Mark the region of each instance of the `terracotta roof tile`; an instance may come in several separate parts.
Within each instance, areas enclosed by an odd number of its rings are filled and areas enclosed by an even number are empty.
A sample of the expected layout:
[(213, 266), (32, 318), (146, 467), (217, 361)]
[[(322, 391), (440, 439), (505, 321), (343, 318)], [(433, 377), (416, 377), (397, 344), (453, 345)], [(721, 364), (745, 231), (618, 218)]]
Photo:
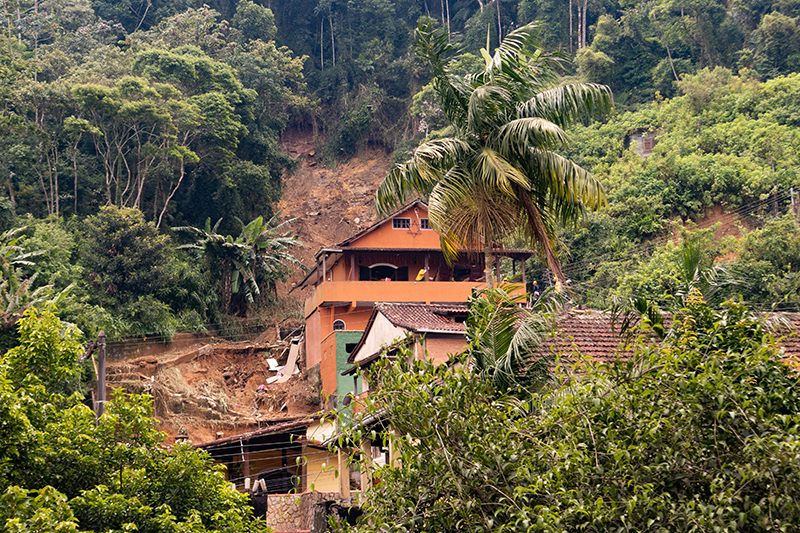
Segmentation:
[[(579, 311), (573, 310), (557, 319), (555, 329), (546, 342), (550, 352), (571, 359), (586, 356), (598, 361), (607, 362), (618, 358), (628, 358), (631, 354), (631, 346), (625, 347), (623, 338), (619, 335), (619, 327), (613, 328), (611, 322), (611, 313), (599, 311)], [(778, 328), (776, 336), (785, 353), (800, 362), (800, 313), (773, 313), (773, 317), (778, 319)]]
[(600, 362), (611, 361), (619, 357), (626, 358), (631, 354), (624, 350), (622, 345), (624, 340), (619, 334), (619, 328), (612, 328), (611, 319), (611, 314), (598, 311), (570, 311), (556, 320), (556, 326), (546, 341), (546, 345), (551, 353), (570, 359), (576, 359), (584, 355)]
[(414, 304), (376, 303), (376, 310), (382, 314), (394, 325), (415, 332), (427, 332), (436, 331), (458, 333), (462, 333), (466, 331), (465, 323), (454, 320), (455, 316), (465, 317), (467, 313), (467, 304)]

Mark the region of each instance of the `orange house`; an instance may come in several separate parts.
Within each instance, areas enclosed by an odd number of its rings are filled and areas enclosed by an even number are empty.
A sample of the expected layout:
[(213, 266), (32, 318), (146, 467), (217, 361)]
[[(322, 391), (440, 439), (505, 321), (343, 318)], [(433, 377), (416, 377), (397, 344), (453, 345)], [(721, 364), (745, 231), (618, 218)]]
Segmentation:
[[(305, 302), (306, 335), (305, 342), (307, 369), (318, 365), (324, 393), (338, 399), (353, 391), (352, 378), (341, 376), (341, 372), (350, 366), (347, 362), (350, 353), (359, 341), (368, 323), (375, 303), (382, 302), (433, 304), (465, 303), (475, 287), (482, 287), (485, 283), (484, 255), (478, 251), (462, 252), (453, 263), (448, 265), (442, 251), (439, 235), (429, 227), (427, 204), (418, 200), (335, 246), (321, 249), (316, 255), (314, 267), (297, 287), (311, 286), (314, 290)], [(494, 252), (497, 279), (505, 279), (525, 284), (524, 262), (532, 255), (529, 250), (502, 249)]]

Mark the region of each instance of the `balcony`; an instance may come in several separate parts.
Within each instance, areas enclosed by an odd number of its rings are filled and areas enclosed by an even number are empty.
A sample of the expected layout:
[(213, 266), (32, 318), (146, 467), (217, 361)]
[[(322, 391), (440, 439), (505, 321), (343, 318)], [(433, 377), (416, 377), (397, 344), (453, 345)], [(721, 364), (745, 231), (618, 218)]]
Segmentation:
[[(317, 307), (339, 305), (368, 306), (375, 302), (440, 303), (466, 302), (471, 294), (473, 288), (485, 288), (485, 282), (467, 281), (459, 282), (451, 281), (325, 281), (305, 300), (305, 316), (308, 317)], [(518, 291), (523, 292), (524, 288), (520, 283)]]

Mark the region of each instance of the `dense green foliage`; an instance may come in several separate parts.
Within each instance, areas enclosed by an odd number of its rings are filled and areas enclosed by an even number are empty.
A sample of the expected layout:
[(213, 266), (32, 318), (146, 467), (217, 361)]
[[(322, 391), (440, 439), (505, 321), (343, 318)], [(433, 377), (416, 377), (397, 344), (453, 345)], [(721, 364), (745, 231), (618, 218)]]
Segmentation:
[(264, 523), (255, 520), (244, 496), (229, 487), (219, 467), (214, 467), (208, 456), (188, 445), (179, 445), (168, 451), (161, 445), (165, 436), (155, 429), (156, 422), (152, 417), (152, 398), (146, 395), (129, 395), (117, 390), (98, 422), (92, 410), (82, 403), (80, 395), (60, 395), (80, 371), (77, 358), (83, 350), (79, 342), (81, 335), (75, 326), (60, 322), (50, 306), (41, 311), (29, 310), (20, 324), (20, 345), (0, 359), (0, 531), (6, 533), (28, 531), (56, 532), (89, 531), (105, 532), (138, 531), (155, 533), (264, 531)]
[[(800, 8), (794, 1), (687, 4), (660, 2), (555, 3), (512, 0), (488, 2), (335, 0), (201, 2), (31, 1), (2, 4), (0, 39), (0, 182), (7, 197), (0, 197), (0, 229), (28, 228), (2, 241), (34, 255), (3, 270), (0, 293), (4, 322), (14, 323), (29, 304), (63, 293), (62, 312), (90, 334), (101, 328), (113, 336), (157, 333), (170, 337), (178, 328), (197, 329), (209, 318), (253, 312), (244, 289), (241, 302), (228, 305), (223, 275), (175, 248), (188, 242), (171, 233), (171, 226), (203, 227), (205, 220), (223, 220), (215, 233), (235, 239), (241, 231), (240, 221), (268, 220), (281, 193), (281, 176), (296, 164), (278, 149), (286, 127), (315, 136), (321, 160), (351, 157), (368, 145), (396, 151), (395, 161), (405, 161), (416, 145), (450, 136), (447, 125), (470, 129), (450, 114), (436, 89), (436, 72), (412, 53), (413, 30), (421, 18), (448, 43), (441, 54), (450, 74), (462, 77), (486, 69), (480, 48), (495, 53), (502, 38), (533, 20), (541, 21), (538, 37), (548, 58), (561, 52), (560, 70), (567, 78), (549, 80), (554, 85), (605, 83), (614, 90), (616, 107), (599, 121), (567, 129), (572, 144), (550, 147), (597, 177), (604, 187), (610, 208), (585, 216), (578, 226), (549, 233), (572, 289), (574, 302), (604, 308), (639, 291), (657, 298), (676, 289), (677, 240), (665, 247), (677, 221), (698, 220), (711, 208), (740, 209), (747, 236), (738, 244), (724, 241), (709, 248), (706, 256), (731, 273), (726, 295), (741, 294), (759, 306), (800, 304), (796, 246), (778, 255), (758, 243), (793, 238), (789, 219), (768, 221), (787, 212), (789, 187), (800, 187), (797, 150), (800, 109), (800, 47), (796, 29)], [(102, 207), (139, 208), (142, 223), (152, 224), (165, 244), (151, 259), (159, 264), (146, 273), (147, 261), (125, 266), (132, 280), (149, 277), (141, 287), (101, 268), (104, 240), (92, 243), (91, 227)], [(642, 157), (635, 151), (637, 134), (652, 134), (658, 143), (653, 155)], [(529, 277), (547, 285), (551, 276), (542, 264), (529, 265)]]
[[(706, 258), (729, 271), (739, 284), (728, 283), (726, 297), (742, 294), (753, 304), (765, 307), (782, 302), (786, 308), (796, 308), (798, 302), (796, 237), (791, 210), (791, 188), (800, 186), (800, 161), (796, 147), (800, 134), (795, 116), (797, 112), (800, 77), (795, 74), (762, 83), (745, 75), (736, 76), (720, 68), (685, 77), (680, 84), (682, 96), (656, 101), (633, 112), (618, 113), (605, 122), (573, 128), (574, 145), (568, 154), (603, 180), (609, 202), (608, 210), (588, 215), (575, 229), (564, 231), (565, 253), (570, 254), (564, 273), (574, 281), (577, 302), (606, 308), (615, 297), (627, 297), (641, 288), (653, 298), (679, 290), (673, 271), (678, 268), (676, 252), (684, 239), (674, 225), (709, 215), (715, 206), (736, 213), (717, 216), (728, 236), (753, 232), (738, 243), (731, 239), (714, 241), (712, 232), (706, 231), (706, 241), (702, 248)], [(657, 142), (652, 155), (641, 156), (633, 138), (636, 133), (653, 133)], [(784, 247), (785, 254), (760, 253), (762, 239), (772, 239), (771, 248)], [(733, 223), (739, 218), (741, 227), (737, 230)], [(668, 238), (674, 243), (665, 247)]]
[[(89, 15), (79, 31), (65, 29), (56, 21), (43, 37), (24, 24), (17, 29), (34, 32), (35, 41), (17, 40), (17, 30), (5, 35), (0, 60), (5, 66), (5, 82), (2, 157), (12, 207), (35, 215), (92, 214), (100, 204), (139, 208), (160, 228), (165, 221), (200, 224), (209, 216), (254, 218), (279, 197), (281, 175), (293, 162), (277, 150), (277, 139), (290, 113), (313, 108), (303, 93), (302, 60), (267, 39), (274, 30), (271, 11), (251, 3), (241, 7), (241, 16), (235, 19), (243, 28), (230, 28), (214, 11), (202, 6), (161, 19), (147, 30), (131, 33)], [(40, 12), (37, 17), (51, 18), (56, 14)], [(40, 9), (58, 11), (55, 6), (42, 5)]]
[[(358, 531), (670, 531), (793, 531), (800, 519), (797, 434), (800, 427), (797, 372), (785, 363), (767, 325), (741, 305), (730, 303), (715, 311), (694, 290), (675, 319), (665, 342), (656, 344), (645, 329), (632, 358), (606, 366), (590, 361), (556, 366), (553, 385), (522, 399), (501, 392), (490, 380), (476, 379), (469, 366), (436, 366), (404, 357), (380, 370), (380, 389), (371, 392), (365, 418), (379, 417), (398, 434), (401, 467), (379, 467), (365, 510), (370, 518), (354, 529)], [(354, 436), (358, 439), (369, 427), (355, 425)]]
[(284, 231), (293, 220), (278, 224), (275, 217), (265, 222), (262, 217), (258, 217), (242, 228), (240, 235), (235, 239), (231, 236), (220, 235), (217, 231), (222, 219), (212, 228), (208, 219), (204, 230), (192, 227), (180, 227), (172, 229), (183, 231), (189, 231), (196, 234), (199, 242), (183, 247), (197, 249), (205, 260), (207, 269), (213, 272), (218, 272), (217, 287), (223, 310), (228, 313), (246, 316), (248, 308), (257, 302), (262, 303), (269, 300), (269, 296), (274, 296), (276, 281), (283, 280), (289, 271), (289, 265), (299, 263), (290, 253), (291, 248), (300, 243), (296, 236)]

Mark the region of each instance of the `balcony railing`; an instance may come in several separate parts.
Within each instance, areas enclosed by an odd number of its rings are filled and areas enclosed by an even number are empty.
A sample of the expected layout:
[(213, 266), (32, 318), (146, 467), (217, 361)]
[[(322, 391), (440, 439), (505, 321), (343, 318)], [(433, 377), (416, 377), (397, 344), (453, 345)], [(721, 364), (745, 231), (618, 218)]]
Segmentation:
[[(352, 305), (363, 306), (375, 302), (436, 303), (445, 303), (466, 302), (472, 292), (472, 289), (485, 287), (485, 282), (467, 281), (461, 282), (447, 281), (327, 281), (319, 285), (305, 303), (305, 312), (307, 317), (318, 307), (324, 305)], [(524, 290), (520, 283), (519, 290)]]

